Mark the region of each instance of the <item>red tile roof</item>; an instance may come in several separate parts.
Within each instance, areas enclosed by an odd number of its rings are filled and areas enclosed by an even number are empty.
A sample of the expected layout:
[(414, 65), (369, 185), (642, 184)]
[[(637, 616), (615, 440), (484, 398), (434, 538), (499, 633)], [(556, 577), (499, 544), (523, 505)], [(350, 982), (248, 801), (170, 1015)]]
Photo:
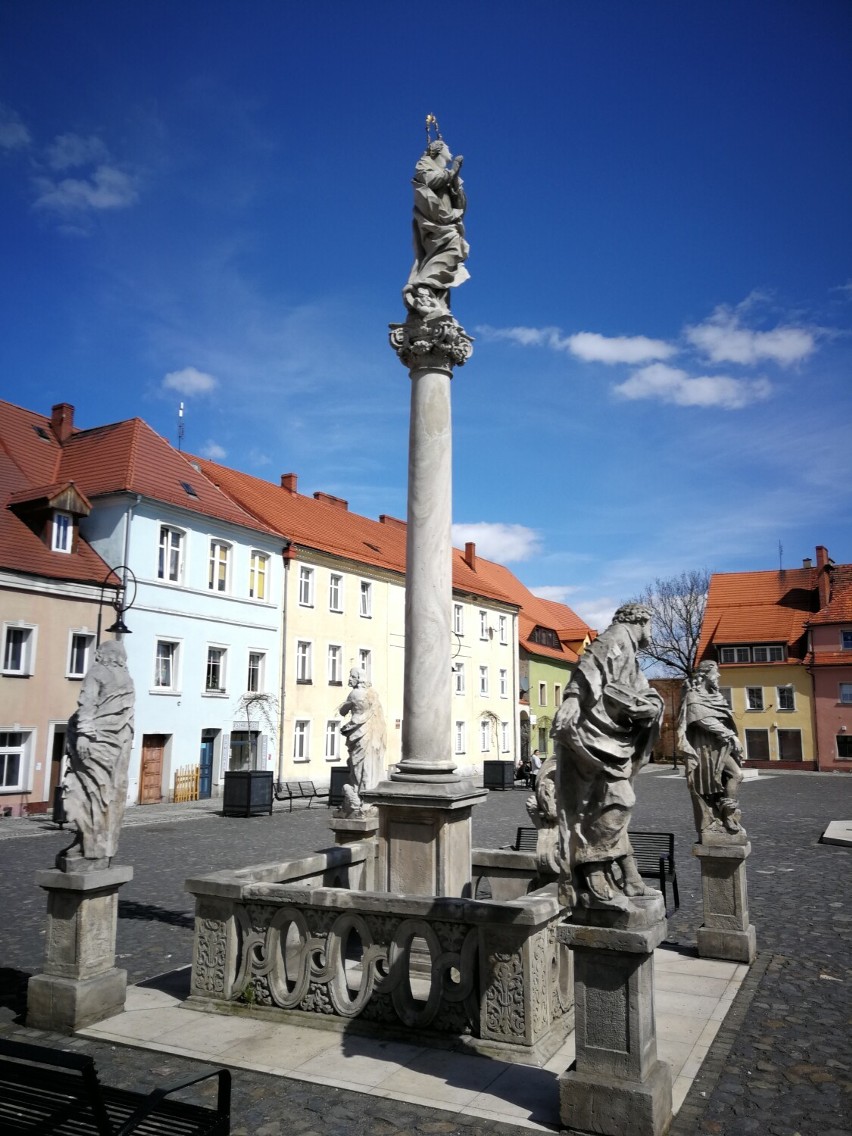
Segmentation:
[[(828, 604), (821, 610), (810, 618), (810, 622), (814, 624), (852, 623), (852, 585), (848, 584), (833, 594)], [(836, 572), (831, 583), (836, 586), (838, 582)], [(844, 565), (837, 568), (843, 568), (848, 567)]]

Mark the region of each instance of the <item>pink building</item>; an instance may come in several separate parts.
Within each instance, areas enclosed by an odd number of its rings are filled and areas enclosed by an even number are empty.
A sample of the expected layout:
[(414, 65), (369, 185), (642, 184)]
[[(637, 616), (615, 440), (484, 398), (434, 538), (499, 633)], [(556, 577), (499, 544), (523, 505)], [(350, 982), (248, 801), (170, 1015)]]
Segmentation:
[(818, 769), (826, 771), (837, 770), (852, 771), (852, 565), (835, 565), (822, 545), (816, 549), (819, 593), (819, 611), (808, 621), (809, 647), (806, 664), (813, 678), (814, 705), (818, 763)]

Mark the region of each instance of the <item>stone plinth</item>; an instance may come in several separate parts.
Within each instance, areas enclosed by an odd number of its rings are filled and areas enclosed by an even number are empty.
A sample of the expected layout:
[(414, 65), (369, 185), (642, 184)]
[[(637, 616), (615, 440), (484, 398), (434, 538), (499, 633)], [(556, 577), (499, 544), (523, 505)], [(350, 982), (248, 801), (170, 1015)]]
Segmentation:
[[(378, 832), (379, 824), (379, 816), (376, 810), (370, 809), (360, 815), (346, 815), (342, 813), (335, 813), (329, 823), (335, 837), (335, 845), (342, 846), (373, 840)], [(375, 889), (375, 857), (366, 861), (361, 886), (367, 890)]]
[(697, 931), (698, 952), (701, 956), (750, 963), (754, 960), (756, 953), (756, 939), (755, 928), (749, 921), (749, 916), (745, 862), (751, 851), (750, 841), (743, 837), (703, 833), (702, 842), (693, 845), (693, 853), (699, 860), (701, 866), (704, 924)]
[(574, 964), (576, 1061), (560, 1079), (560, 1118), (568, 1132), (601, 1136), (663, 1136), (672, 1120), (672, 1092), (670, 1068), (657, 1057), (654, 999), (653, 951), (665, 937), (667, 927), (661, 895), (630, 900), (630, 911), (580, 909), (558, 929), (558, 938), (574, 951)]
[(471, 818), (472, 808), (486, 799), (487, 791), (464, 781), (433, 783), (392, 781), (382, 783), (363, 797), (378, 806), (379, 819), (376, 889), (397, 894), (462, 897), (471, 897)]
[(133, 869), (127, 865), (90, 871), (43, 870), (36, 873), (36, 883), (48, 892), (47, 930), (44, 972), (29, 979), (27, 1025), (34, 1028), (71, 1032), (123, 1011), (125, 1001), (126, 971), (114, 968), (118, 889), (133, 877)]

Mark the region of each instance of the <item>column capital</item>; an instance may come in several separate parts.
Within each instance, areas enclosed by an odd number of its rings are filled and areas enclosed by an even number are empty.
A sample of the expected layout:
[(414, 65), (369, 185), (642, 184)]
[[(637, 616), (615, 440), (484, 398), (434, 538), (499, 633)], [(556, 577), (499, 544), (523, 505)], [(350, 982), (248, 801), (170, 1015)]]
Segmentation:
[(472, 356), (473, 340), (447, 309), (438, 309), (431, 314), (424, 316), (411, 312), (404, 324), (389, 324), (389, 341), (400, 360), (411, 372), (427, 370), (442, 370), (452, 373), (453, 366), (462, 366)]

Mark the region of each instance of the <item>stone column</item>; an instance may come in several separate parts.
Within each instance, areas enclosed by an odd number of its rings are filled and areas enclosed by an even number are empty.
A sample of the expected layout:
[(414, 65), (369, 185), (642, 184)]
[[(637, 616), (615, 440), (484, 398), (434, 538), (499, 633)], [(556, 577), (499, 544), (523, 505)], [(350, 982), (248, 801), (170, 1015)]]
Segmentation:
[(44, 971), (30, 979), (28, 986), (27, 1026), (70, 1033), (124, 1010), (127, 972), (115, 967), (115, 951), (118, 889), (134, 876), (130, 865), (105, 868), (77, 871), (43, 870), (36, 872), (36, 883), (48, 892), (48, 915)]
[(667, 924), (661, 895), (632, 898), (629, 911), (579, 909), (559, 928), (558, 937), (574, 951), (574, 968), (576, 1061), (560, 1078), (560, 1118), (568, 1133), (602, 1136), (660, 1136), (668, 1130), (672, 1117), (671, 1068), (657, 1057), (654, 1000), (653, 951), (666, 936)]
[(700, 956), (752, 963), (756, 954), (756, 935), (754, 926), (749, 922), (749, 916), (745, 862), (751, 851), (751, 843), (743, 836), (705, 833), (700, 843), (693, 845), (693, 853), (699, 860), (701, 866), (704, 924), (697, 931), (698, 952)]

